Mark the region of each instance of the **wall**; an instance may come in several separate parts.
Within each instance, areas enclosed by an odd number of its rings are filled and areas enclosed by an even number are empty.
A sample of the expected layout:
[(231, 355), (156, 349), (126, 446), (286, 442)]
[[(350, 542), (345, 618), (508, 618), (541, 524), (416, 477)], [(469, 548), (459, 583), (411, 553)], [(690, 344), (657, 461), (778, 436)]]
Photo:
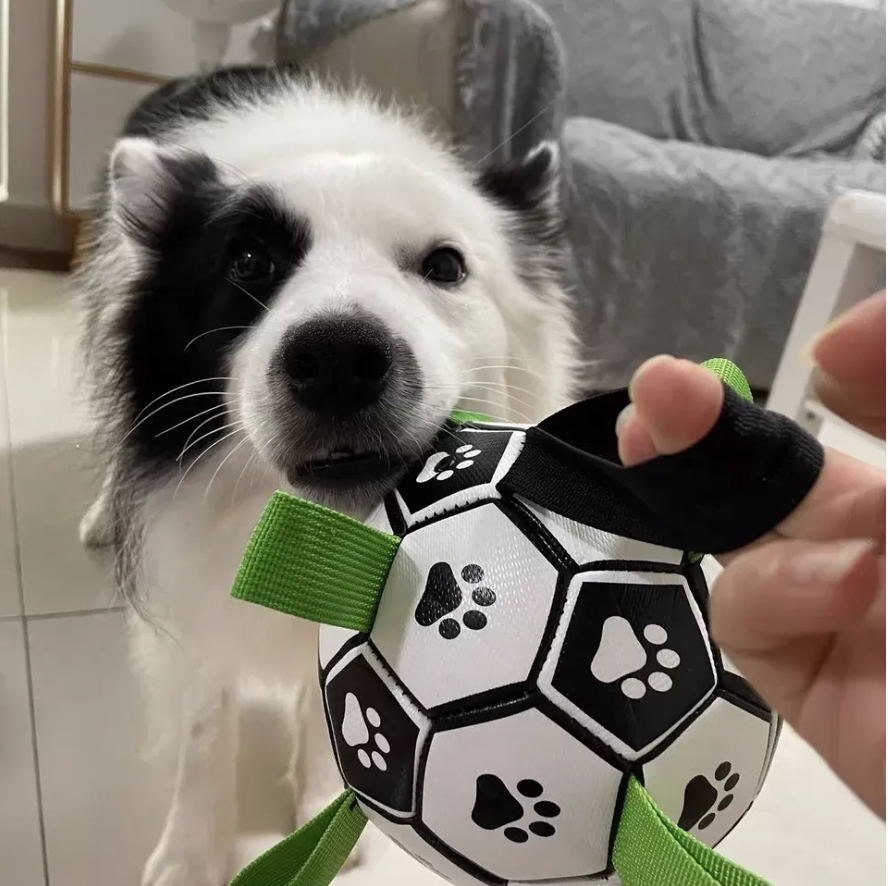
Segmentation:
[(19, 248), (50, 249), (68, 249), (67, 225), (53, 213), (51, 201), (51, 126), (56, 0), (11, 0), (9, 12), (9, 201), (0, 205), (0, 243)]

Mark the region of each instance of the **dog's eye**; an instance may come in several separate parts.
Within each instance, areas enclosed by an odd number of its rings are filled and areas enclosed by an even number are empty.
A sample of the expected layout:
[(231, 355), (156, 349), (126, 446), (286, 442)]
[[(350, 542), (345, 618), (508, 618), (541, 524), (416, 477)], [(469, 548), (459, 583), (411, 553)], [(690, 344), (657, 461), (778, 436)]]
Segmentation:
[(448, 285), (460, 283), (466, 277), (466, 269), (463, 257), (457, 250), (451, 247), (441, 247), (435, 249), (424, 258), (419, 269), (424, 279), (437, 284)]
[(239, 283), (254, 283), (269, 279), (274, 274), (275, 266), (271, 258), (258, 246), (254, 244), (248, 244), (236, 248), (233, 252), (229, 267), (229, 277)]

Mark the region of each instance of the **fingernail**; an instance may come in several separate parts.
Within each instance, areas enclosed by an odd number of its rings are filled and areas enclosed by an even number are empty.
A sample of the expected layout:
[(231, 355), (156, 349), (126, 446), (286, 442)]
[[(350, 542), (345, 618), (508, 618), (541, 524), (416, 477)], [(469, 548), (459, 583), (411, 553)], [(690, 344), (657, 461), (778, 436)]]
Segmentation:
[(845, 399), (846, 387), (841, 384), (836, 378), (819, 367), (815, 365), (811, 372), (811, 383), (817, 393), (822, 397), (832, 397), (840, 401)]
[(867, 539), (854, 539), (821, 544), (799, 553), (788, 564), (788, 578), (796, 584), (835, 585), (841, 583), (865, 555), (874, 549), (874, 541)]
[(821, 342), (839, 328), (845, 324), (848, 318), (847, 313), (843, 313), (833, 319), (827, 326), (814, 336), (802, 350), (802, 354), (814, 365), (818, 365), (816, 353)]
[(802, 348), (801, 355), (803, 359), (810, 365), (817, 366), (818, 362), (816, 355), (817, 349), (821, 341), (832, 329), (834, 325), (830, 325), (819, 333)]
[(822, 342), (840, 329), (847, 326), (852, 328), (856, 325), (867, 322), (874, 307), (878, 305), (879, 301), (884, 299), (884, 289), (858, 302), (853, 306), (833, 319), (826, 327), (812, 339), (802, 352), (813, 364), (818, 365), (817, 352)]
[(616, 435), (619, 437), (629, 421), (635, 416), (636, 409), (634, 404), (630, 403), (621, 410), (616, 420), (615, 427)]
[(799, 359), (802, 365), (809, 368), (817, 365), (814, 355), (814, 350), (815, 346), (819, 340), (819, 336), (812, 340), (802, 347), (799, 353)]
[(618, 453), (623, 466), (632, 467), (655, 458), (658, 453), (649, 435), (638, 419), (634, 405), (631, 404), (622, 410), (616, 421), (616, 432), (618, 444)]

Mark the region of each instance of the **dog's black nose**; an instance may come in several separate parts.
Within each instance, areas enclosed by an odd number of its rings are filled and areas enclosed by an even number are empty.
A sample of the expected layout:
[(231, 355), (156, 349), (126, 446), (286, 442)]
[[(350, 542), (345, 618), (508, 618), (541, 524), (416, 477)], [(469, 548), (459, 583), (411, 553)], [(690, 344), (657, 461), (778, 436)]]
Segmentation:
[(391, 372), (394, 348), (392, 338), (380, 323), (367, 319), (341, 316), (309, 321), (294, 330), (283, 351), (283, 364), (295, 397), (300, 404), (311, 411), (339, 417), (351, 414), (378, 401), (387, 386)]

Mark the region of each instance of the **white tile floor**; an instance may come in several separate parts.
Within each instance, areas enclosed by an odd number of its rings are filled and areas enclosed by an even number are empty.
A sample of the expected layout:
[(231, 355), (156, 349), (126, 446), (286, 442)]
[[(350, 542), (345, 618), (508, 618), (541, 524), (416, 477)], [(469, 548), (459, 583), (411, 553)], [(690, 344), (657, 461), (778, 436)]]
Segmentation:
[[(122, 618), (103, 570), (85, 556), (76, 539), (76, 523), (94, 488), (84, 431), (85, 422), (75, 396), (75, 321), (62, 277), (39, 273), (0, 271), (0, 786), (0, 883), (18, 886), (138, 886), (140, 868), (159, 831), (167, 786), (139, 757), (141, 726), (137, 690), (128, 672)], [(781, 886), (873, 884), (885, 882), (885, 827), (866, 812), (793, 734), (785, 732), (770, 778), (751, 814), (722, 846), (723, 851)], [(373, 842), (370, 866), (341, 878), (357, 886), (431, 886), (438, 881), (398, 850), (378, 839)], [(857, 437), (839, 426), (829, 428), (832, 441), (884, 465), (884, 446), (861, 449)], [(246, 855), (261, 837), (242, 847)]]

